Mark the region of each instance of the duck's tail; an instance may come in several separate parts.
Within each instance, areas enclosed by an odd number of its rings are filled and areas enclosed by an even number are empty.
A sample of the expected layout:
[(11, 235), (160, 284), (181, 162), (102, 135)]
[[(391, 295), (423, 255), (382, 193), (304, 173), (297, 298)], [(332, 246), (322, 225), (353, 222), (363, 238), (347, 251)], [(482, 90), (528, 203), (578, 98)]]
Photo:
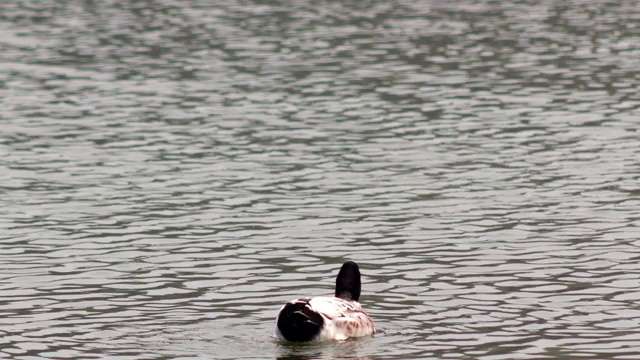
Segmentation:
[(277, 322), (277, 326), (284, 339), (295, 342), (303, 342), (313, 340), (321, 331), (324, 321), (321, 315), (313, 310), (308, 301), (301, 301), (297, 301), (288, 303), (283, 307), (278, 316)]

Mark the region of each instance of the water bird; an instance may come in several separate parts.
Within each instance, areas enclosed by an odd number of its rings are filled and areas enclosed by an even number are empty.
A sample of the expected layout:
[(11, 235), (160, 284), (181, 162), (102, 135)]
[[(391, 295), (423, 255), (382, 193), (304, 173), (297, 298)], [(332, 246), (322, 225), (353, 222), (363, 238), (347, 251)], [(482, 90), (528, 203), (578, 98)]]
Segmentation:
[(373, 335), (376, 331), (374, 322), (364, 310), (359, 302), (361, 291), (361, 277), (358, 265), (352, 261), (347, 261), (342, 266), (336, 279), (335, 296), (302, 297), (290, 301), (283, 306), (276, 317), (275, 336), (279, 339), (294, 342), (301, 342), (335, 340), (344, 340), (351, 338)]

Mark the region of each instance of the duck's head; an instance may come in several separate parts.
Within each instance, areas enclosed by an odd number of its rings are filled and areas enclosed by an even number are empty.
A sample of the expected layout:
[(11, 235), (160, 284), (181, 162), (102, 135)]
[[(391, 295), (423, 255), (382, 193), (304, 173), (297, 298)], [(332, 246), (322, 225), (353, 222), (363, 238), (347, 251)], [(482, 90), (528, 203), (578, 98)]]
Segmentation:
[(336, 280), (335, 296), (342, 299), (349, 300), (358, 301), (361, 293), (361, 277), (358, 264), (352, 261), (347, 261), (342, 266)]

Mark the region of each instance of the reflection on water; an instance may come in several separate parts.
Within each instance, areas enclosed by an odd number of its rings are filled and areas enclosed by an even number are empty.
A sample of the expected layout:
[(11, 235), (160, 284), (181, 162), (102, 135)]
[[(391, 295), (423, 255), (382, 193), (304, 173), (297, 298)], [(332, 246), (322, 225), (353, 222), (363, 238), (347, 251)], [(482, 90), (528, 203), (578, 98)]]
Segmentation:
[(345, 342), (314, 344), (279, 344), (277, 351), (278, 354), (277, 359), (281, 360), (290, 359), (339, 359), (362, 360), (370, 360), (370, 357), (364, 357), (354, 355), (366, 351), (366, 347), (371, 346), (372, 339), (353, 339)]
[[(14, 358), (345, 358), (630, 358), (640, 350), (640, 314), (637, 310), (640, 233), (638, 124), (640, 105), (637, 88), (640, 64), (640, 11), (635, 1), (568, 2), (338, 1), (236, 1), (209, 3), (164, 0), (126, 3), (100, 2), (19, 2), (2, 5), (0, 49), (0, 213), (0, 356)], [(362, 301), (381, 329), (375, 337), (351, 342), (294, 347), (272, 340), (273, 321), (281, 304), (297, 296), (330, 294), (336, 268), (348, 257), (361, 263), (364, 278)]]

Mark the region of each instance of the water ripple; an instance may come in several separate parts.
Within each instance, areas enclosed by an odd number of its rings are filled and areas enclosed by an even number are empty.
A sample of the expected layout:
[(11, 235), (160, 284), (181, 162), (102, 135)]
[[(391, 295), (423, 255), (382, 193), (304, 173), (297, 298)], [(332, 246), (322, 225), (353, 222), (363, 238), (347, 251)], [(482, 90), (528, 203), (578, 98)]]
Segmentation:
[[(317, 359), (430, 358), (633, 358), (640, 350), (638, 300), (639, 223), (637, 122), (640, 104), (634, 79), (638, 78), (640, 33), (638, 6), (630, 1), (505, 3), (433, 1), (349, 2), (229, 2), (222, 5), (165, 1), (119, 4), (96, 2), (45, 3), (29, 1), (5, 5), (0, 15), (0, 94), (2, 130), (0, 137), (0, 229), (0, 358), (236, 359), (240, 358)], [(294, 346), (276, 343), (271, 337), (274, 315), (283, 302), (297, 296), (331, 294), (336, 269), (346, 257), (360, 262), (363, 269), (363, 302), (381, 329), (374, 338), (331, 344)]]

